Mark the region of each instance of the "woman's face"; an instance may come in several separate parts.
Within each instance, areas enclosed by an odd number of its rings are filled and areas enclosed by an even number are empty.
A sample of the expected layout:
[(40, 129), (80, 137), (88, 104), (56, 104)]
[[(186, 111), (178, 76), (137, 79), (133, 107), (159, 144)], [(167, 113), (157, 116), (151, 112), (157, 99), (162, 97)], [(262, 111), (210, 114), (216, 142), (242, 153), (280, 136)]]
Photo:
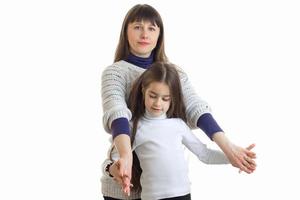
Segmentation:
[(157, 117), (167, 112), (170, 106), (171, 101), (171, 97), (169, 87), (165, 83), (157, 82), (153, 82), (146, 88), (144, 92), (145, 106), (146, 109), (152, 116)]
[(136, 56), (145, 58), (149, 57), (153, 49), (156, 47), (160, 32), (160, 28), (155, 24), (155, 25), (148, 21), (140, 21), (142, 22), (137, 22), (129, 23), (128, 26), (127, 30), (128, 40), (130, 48), (130, 52)]

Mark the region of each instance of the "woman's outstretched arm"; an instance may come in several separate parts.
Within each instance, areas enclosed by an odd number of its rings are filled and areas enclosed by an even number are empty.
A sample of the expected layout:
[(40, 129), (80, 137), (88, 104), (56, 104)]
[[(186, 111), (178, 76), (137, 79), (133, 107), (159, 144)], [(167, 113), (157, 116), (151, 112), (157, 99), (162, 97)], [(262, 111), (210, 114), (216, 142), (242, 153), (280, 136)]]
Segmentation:
[(213, 134), (212, 138), (222, 150), (226, 155), (232, 165), (247, 173), (251, 173), (255, 170), (256, 166), (256, 164), (254, 160), (256, 158), (256, 154), (252, 151), (250, 150), (256, 145), (252, 144), (247, 148), (243, 148), (238, 146), (234, 144), (227, 138), (223, 132), (219, 132), (214, 134)]

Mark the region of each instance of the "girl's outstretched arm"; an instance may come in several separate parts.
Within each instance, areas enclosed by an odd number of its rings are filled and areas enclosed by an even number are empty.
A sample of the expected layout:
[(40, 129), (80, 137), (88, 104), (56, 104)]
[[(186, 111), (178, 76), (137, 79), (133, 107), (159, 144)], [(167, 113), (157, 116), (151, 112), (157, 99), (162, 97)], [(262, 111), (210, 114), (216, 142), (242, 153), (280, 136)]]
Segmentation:
[[(256, 164), (254, 160), (255, 158), (255, 153), (250, 150), (240, 147), (230, 142), (230, 141), (220, 129), (219, 131), (215, 132), (210, 132), (204, 131), (210, 139), (211, 138), (220, 147), (227, 157), (232, 165), (247, 173), (252, 173), (255, 169)], [(205, 115), (210, 116), (211, 110), (208, 104), (199, 97), (194, 90), (188, 78), (186, 73), (184, 73), (180, 68), (179, 72), (181, 80), (184, 102), (186, 106), (186, 109), (188, 124), (190, 128), (194, 128), (198, 127), (198, 121), (200, 117)], [(213, 124), (217, 125), (213, 117), (207, 117), (209, 118), (209, 122), (206, 121), (205, 123), (209, 128)]]
[(198, 157), (198, 159), (207, 164), (229, 164), (229, 161), (223, 152), (218, 150), (210, 149), (198, 139), (186, 125), (182, 120), (181, 122), (182, 124), (184, 129), (183, 130), (183, 134), (182, 143), (194, 154)]

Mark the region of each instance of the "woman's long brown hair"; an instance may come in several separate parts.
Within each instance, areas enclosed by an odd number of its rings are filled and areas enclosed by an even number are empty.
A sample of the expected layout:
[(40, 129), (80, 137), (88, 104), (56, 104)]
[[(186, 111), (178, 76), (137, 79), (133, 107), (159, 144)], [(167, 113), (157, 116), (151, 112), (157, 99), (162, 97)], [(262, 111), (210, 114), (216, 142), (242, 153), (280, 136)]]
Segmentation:
[(164, 28), (161, 16), (160, 15), (152, 6), (145, 4), (137, 4), (129, 10), (124, 19), (121, 30), (118, 45), (115, 54), (114, 62), (116, 62), (122, 60), (126, 60), (128, 56), (130, 53), (130, 47), (129, 45), (127, 31), (129, 23), (145, 21), (149, 21), (150, 22), (154, 25), (156, 25), (160, 28), (160, 32), (156, 47), (155, 47), (153, 51), (154, 55), (154, 61), (157, 61), (164, 62), (168, 60), (166, 54), (165, 55), (164, 38)]

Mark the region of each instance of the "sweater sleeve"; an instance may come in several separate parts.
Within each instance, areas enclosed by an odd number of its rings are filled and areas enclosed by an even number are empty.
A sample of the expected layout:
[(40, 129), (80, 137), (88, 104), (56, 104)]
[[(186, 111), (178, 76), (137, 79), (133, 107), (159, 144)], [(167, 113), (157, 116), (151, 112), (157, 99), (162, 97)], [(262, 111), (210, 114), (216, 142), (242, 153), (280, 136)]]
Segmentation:
[(219, 132), (223, 132), (223, 131), (217, 123), (216, 121), (210, 113), (206, 113), (201, 116), (200, 117), (197, 122), (197, 126), (203, 131), (205, 132), (208, 137), (212, 140), (213, 140), (212, 137), (214, 133)]
[(182, 120), (184, 132), (183, 133), (183, 138), (182, 143), (194, 154), (198, 157), (198, 159), (204, 163), (209, 164), (229, 164), (229, 162), (227, 158), (224, 153), (218, 150), (209, 149), (206, 145), (201, 142), (192, 132), (185, 124)]
[(196, 94), (185, 72), (178, 68), (179, 76), (180, 76), (181, 84), (183, 95), (184, 103), (186, 108), (186, 112), (188, 123), (188, 125), (192, 128), (197, 128), (197, 122), (201, 115), (212, 112), (208, 104)]
[(106, 132), (111, 133), (111, 125), (114, 120), (121, 118), (126, 118), (127, 120), (131, 120), (131, 113), (127, 106), (126, 99), (126, 93), (129, 91), (126, 91), (127, 86), (126, 71), (123, 67), (116, 64), (113, 64), (105, 69), (102, 74), (101, 81), (102, 109), (103, 107), (103, 125)]

